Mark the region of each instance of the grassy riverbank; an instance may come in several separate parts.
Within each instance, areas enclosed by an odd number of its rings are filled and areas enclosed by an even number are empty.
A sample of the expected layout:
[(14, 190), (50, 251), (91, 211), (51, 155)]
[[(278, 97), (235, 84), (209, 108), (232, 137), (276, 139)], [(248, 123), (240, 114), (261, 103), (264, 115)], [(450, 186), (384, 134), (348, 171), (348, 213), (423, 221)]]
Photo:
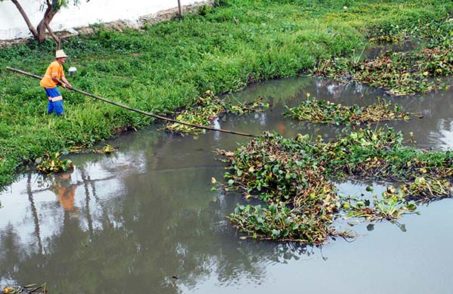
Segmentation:
[[(63, 42), (64, 49), (71, 56), (66, 66), (76, 66), (79, 70), (77, 76), (70, 79), (75, 87), (112, 98), (140, 109), (162, 113), (170, 113), (175, 109), (192, 104), (200, 94), (210, 90), (217, 94), (241, 89), (249, 83), (262, 80), (292, 76), (313, 68), (321, 61), (338, 56), (352, 56), (362, 51), (369, 36), (392, 34), (436, 20), (446, 20), (451, 14), (453, 5), (441, 0), (381, 1), (335, 1), (331, 0), (267, 1), (227, 0), (217, 7), (201, 9), (199, 15), (187, 16), (183, 21), (170, 21), (145, 28), (141, 31), (109, 32), (100, 29), (96, 35), (85, 37), (75, 37)], [(33, 43), (0, 50), (0, 166), (0, 186), (11, 183), (17, 168), (48, 151), (60, 151), (76, 145), (88, 146), (128, 128), (139, 128), (150, 123), (150, 119), (64, 91), (66, 115), (62, 118), (45, 115), (46, 98), (37, 81), (9, 73), (3, 69), (7, 66), (18, 67), (41, 75), (52, 58), (52, 43), (41, 45)]]

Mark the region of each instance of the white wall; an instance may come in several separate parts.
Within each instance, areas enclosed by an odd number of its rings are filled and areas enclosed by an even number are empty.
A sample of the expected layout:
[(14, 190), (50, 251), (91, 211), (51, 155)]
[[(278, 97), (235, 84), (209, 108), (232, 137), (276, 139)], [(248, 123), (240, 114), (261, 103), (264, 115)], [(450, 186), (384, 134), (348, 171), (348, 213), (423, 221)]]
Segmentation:
[[(79, 6), (69, 6), (61, 10), (55, 17), (51, 24), (51, 28), (56, 31), (98, 23), (114, 21), (119, 19), (123, 20), (136, 21), (141, 16), (152, 14), (162, 10), (177, 7), (178, 3), (176, 0), (91, 0), (88, 2), (81, 0)], [(31, 36), (25, 23), (14, 4), (10, 0), (6, 0), (0, 3), (0, 40), (6, 40)], [(18, 0), (30, 18), (31, 22), (35, 25), (39, 22), (44, 12), (39, 9), (43, 0)], [(187, 5), (203, 1), (199, 0), (181, 0), (181, 5)]]

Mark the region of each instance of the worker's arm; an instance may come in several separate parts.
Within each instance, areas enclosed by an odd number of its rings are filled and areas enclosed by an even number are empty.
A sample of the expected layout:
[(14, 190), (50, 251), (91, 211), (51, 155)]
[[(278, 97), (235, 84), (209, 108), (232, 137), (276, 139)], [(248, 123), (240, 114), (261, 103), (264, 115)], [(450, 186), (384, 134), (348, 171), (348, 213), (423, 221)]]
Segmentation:
[(73, 86), (69, 83), (65, 77), (66, 76), (63, 76), (61, 81), (63, 82), (62, 86), (66, 88), (67, 88), (71, 89), (72, 87)]

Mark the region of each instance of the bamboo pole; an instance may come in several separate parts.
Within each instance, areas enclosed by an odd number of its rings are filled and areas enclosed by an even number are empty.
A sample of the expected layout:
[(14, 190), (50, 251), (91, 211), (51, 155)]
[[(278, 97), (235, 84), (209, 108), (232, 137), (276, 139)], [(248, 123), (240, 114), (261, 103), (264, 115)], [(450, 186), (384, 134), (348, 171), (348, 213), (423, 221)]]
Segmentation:
[[(89, 97), (126, 109), (130, 111), (155, 118), (161, 120), (180, 124), (195, 128), (208, 130), (209, 131), (213, 131), (231, 134), (249, 137), (259, 137), (259, 136), (251, 134), (235, 131), (205, 126), (179, 121), (174, 119), (159, 115), (137, 109), (131, 107), (121, 103), (110, 100), (109, 99), (74, 88), (67, 88), (67, 89)], [(42, 77), (16, 68), (6, 67), (7, 70), (37, 79), (41, 80)]]

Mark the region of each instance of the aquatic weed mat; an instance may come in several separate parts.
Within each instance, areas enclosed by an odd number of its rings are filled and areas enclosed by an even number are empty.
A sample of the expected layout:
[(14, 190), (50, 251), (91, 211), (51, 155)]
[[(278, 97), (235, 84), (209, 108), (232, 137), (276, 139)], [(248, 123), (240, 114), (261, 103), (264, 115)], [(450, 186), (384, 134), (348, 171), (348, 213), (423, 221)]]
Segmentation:
[(399, 105), (379, 99), (378, 102), (367, 106), (361, 106), (357, 105), (347, 106), (321, 99), (317, 99), (313, 97), (308, 96), (305, 100), (296, 107), (288, 107), (284, 115), (301, 121), (307, 121), (317, 123), (354, 125), (358, 125), (366, 123), (387, 121), (396, 120), (409, 120), (412, 114), (407, 112), (402, 111)]
[[(429, 152), (408, 147), (403, 144), (403, 135), (390, 129), (360, 130), (325, 143), (320, 137), (315, 139), (302, 135), (289, 139), (276, 134), (265, 133), (264, 137), (255, 139), (233, 151), (218, 150), (218, 154), (222, 155), (227, 163), (228, 170), (225, 174), (226, 191), (240, 191), (247, 199), (256, 198), (262, 201), (263, 205), (239, 205), (229, 218), (234, 226), (251, 238), (285, 241), (292, 240), (305, 244), (318, 245), (325, 243), (329, 237), (341, 236), (350, 237), (349, 232), (335, 230), (334, 220), (341, 217), (351, 217), (362, 218), (370, 221), (385, 220), (395, 221), (403, 214), (414, 212), (417, 203), (451, 196), (451, 180), (453, 176), (453, 156), (451, 152)], [(370, 201), (365, 201), (355, 196), (339, 196), (331, 180), (348, 179), (353, 178), (359, 180), (369, 179), (390, 182), (395, 181), (403, 184), (397, 189), (390, 186), (381, 197), (375, 197)]]
[(10, 286), (4, 287), (1, 293), (6, 294), (47, 294), (48, 290), (47, 283), (45, 283), (41, 285), (34, 284), (30, 284), (23, 286)]
[[(361, 60), (354, 58), (335, 58), (321, 62), (313, 72), (318, 75), (340, 80), (354, 80), (377, 87), (385, 89), (388, 94), (396, 96), (411, 95), (433, 91), (447, 89), (450, 85), (444, 78), (451, 76), (453, 72), (453, 22), (451, 18), (445, 21), (428, 23), (420, 29), (416, 28), (406, 33), (420, 39), (413, 41), (421, 44), (418, 48), (407, 52), (387, 52), (373, 59)], [(380, 38), (375, 36), (371, 39)]]
[[(254, 112), (261, 112), (267, 110), (269, 107), (269, 103), (264, 102), (264, 98), (259, 97), (253, 101), (241, 103), (242, 102), (228, 103), (217, 96), (216, 97), (212, 91), (206, 91), (202, 96), (198, 98), (196, 103), (191, 107), (183, 111), (176, 116), (176, 120), (187, 123), (205, 126), (211, 126), (214, 120), (227, 113), (239, 115)], [(179, 134), (190, 134), (195, 135), (206, 132), (205, 130), (196, 128), (178, 123), (168, 123), (165, 128), (168, 131)]]
[(330, 60), (324, 62), (315, 70), (315, 74), (339, 80), (355, 80), (367, 84), (371, 86), (385, 89), (386, 93), (396, 96), (411, 95), (419, 93), (424, 93), (436, 90), (448, 89), (450, 85), (445, 82), (445, 77), (451, 76), (453, 72), (453, 47), (449, 49), (442, 49), (438, 48), (430, 49), (424, 49), (418, 52), (393, 52), (387, 53), (372, 60), (366, 60), (358, 63), (348, 59), (340, 58)]

